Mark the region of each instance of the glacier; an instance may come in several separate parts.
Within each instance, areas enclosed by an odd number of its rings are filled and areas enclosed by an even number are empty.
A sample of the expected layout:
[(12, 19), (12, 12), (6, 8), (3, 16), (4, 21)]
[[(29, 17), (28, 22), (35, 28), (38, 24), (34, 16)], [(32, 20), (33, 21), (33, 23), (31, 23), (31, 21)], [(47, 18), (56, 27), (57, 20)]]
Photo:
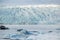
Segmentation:
[[(18, 7), (12, 6), (5, 6), (7, 7), (3, 6), (0, 5), (0, 40), (60, 40), (60, 24), (59, 26), (60, 22), (60, 6), (55, 6), (57, 5), (53, 6), (55, 5), (41, 5), (37, 7), (35, 6), (30, 6), (32, 7), (28, 6), (27, 7), (25, 6), (26, 7), (22, 6), (16, 6)], [(42, 25), (43, 24), (45, 25)], [(4, 27), (1, 27), (2, 26)], [(7, 28), (8, 28), (8, 29), (7, 30)]]
[(5, 7), (0, 7), (0, 23), (5, 24), (13, 24), (26, 25), (35, 25), (46, 24), (50, 25), (51, 24), (60, 24), (60, 7), (15, 7), (9, 8), (11, 7), (3, 8)]

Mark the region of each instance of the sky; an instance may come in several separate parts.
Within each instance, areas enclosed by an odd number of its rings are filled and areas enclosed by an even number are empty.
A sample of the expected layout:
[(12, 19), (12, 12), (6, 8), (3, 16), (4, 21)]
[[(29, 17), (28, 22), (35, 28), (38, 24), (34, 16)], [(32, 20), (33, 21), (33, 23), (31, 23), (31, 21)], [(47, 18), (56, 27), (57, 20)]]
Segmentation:
[(59, 4), (60, 6), (60, 0), (0, 0), (0, 5), (33, 5), (46, 4)]

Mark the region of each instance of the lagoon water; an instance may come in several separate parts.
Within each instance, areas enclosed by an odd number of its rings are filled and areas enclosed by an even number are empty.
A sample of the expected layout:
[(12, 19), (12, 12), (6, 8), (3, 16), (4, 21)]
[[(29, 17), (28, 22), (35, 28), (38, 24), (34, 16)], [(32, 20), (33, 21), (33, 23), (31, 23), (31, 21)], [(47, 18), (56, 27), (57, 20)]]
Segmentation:
[[(4, 25), (10, 29), (8, 30), (0, 30), (0, 40), (60, 40), (60, 26), (58, 25)], [(26, 35), (23, 33), (25, 32), (27, 31), (33, 33), (29, 35), (28, 34)], [(19, 32), (17, 30), (19, 29), (23, 29), (23, 31)], [(35, 31), (37, 32), (34, 32)]]

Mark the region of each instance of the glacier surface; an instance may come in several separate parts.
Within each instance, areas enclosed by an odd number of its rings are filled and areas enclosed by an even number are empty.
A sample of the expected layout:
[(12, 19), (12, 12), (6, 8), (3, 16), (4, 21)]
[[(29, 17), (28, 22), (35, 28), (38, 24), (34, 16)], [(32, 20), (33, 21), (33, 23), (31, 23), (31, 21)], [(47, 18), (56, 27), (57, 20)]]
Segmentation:
[(6, 8), (0, 7), (0, 23), (7, 24), (14, 24), (27, 25), (35, 25), (39, 24), (37, 25), (44, 24), (60, 24), (60, 7), (24, 7), (20, 8), (22, 7), (18, 7), (14, 8), (16, 7), (12, 8)]

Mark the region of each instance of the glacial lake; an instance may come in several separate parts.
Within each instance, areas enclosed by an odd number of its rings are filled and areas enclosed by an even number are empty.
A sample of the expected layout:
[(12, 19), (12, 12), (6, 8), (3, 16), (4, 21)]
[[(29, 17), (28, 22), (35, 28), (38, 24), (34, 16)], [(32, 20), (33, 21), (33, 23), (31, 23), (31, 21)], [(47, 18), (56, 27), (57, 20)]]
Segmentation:
[[(58, 25), (4, 25), (10, 29), (8, 30), (0, 30), (0, 40), (60, 40), (60, 26)], [(31, 34), (30, 35), (26, 34), (28, 35), (24, 35), (24, 31), (25, 33), (27, 30), (30, 34), (31, 31)], [(19, 29), (24, 29), (20, 32), (16, 31)], [(13, 37), (11, 36), (15, 36), (14, 35), (18, 37)], [(34, 31), (35, 31), (35, 32), (34, 33)], [(22, 33), (22, 34), (21, 35), (21, 33)], [(19, 37), (19, 35), (20, 35), (20, 36)], [(26, 36), (27, 36), (27, 37), (26, 38)]]

